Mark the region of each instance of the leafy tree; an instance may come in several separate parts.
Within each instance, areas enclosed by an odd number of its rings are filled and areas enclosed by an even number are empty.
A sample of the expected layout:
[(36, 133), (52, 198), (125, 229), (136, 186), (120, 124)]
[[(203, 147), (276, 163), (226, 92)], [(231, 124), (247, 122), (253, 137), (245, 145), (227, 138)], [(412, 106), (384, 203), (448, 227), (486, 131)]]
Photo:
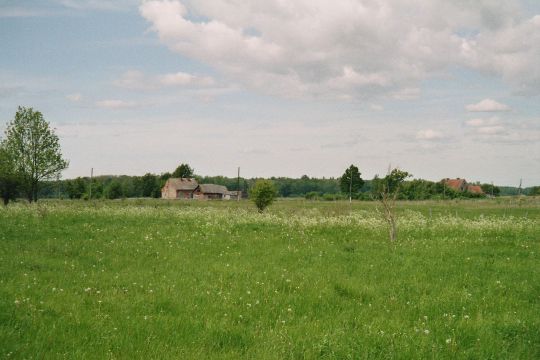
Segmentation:
[(193, 177), (194, 173), (194, 170), (187, 164), (182, 164), (176, 168), (172, 175), (173, 178), (189, 178)]
[(540, 186), (534, 186), (529, 189), (529, 191), (528, 195), (533, 196), (540, 196)]
[(387, 222), (389, 226), (389, 237), (391, 242), (396, 241), (397, 234), (396, 211), (395, 213), (396, 202), (402, 185), (406, 178), (412, 176), (407, 172), (395, 168), (388, 173), (385, 177), (381, 179), (376, 176), (373, 181), (372, 187), (375, 198), (380, 201), (383, 207), (383, 217)]
[(82, 198), (86, 191), (86, 183), (84, 179), (80, 177), (77, 178), (72, 180), (68, 180), (66, 183), (66, 191), (70, 199), (78, 199)]
[(499, 196), (501, 191), (500, 188), (491, 184), (482, 184), (481, 187), (484, 194), (488, 195)]
[(9, 201), (15, 199), (17, 194), (20, 180), (17, 174), (15, 167), (14, 161), (12, 160), (2, 144), (0, 144), (0, 197), (2, 197), (4, 205), (8, 205)]
[(161, 188), (159, 182), (159, 180), (157, 176), (150, 173), (146, 173), (141, 179), (142, 187), (142, 196), (145, 197), (159, 197), (161, 193)]
[(361, 174), (359, 171), (358, 167), (351, 164), (349, 168), (346, 169), (344, 173), (340, 179), (340, 188), (342, 192), (349, 195), (349, 199), (352, 200), (353, 195), (358, 193), (362, 187), (364, 183), (360, 176)]
[(68, 163), (62, 156), (58, 137), (50, 127), (48, 122), (45, 121), (41, 112), (35, 111), (31, 108), (19, 107), (16, 113), (13, 121), (9, 123), (5, 132), (6, 136), (4, 143), (5, 148), (10, 158), (13, 159), (15, 168), (20, 176), (23, 188), (30, 202), (37, 201), (38, 187), (41, 181), (55, 178), (61, 171), (67, 168)]
[(251, 199), (253, 200), (259, 211), (259, 212), (263, 212), (266, 207), (267, 207), (274, 201), (278, 194), (276, 189), (272, 181), (268, 180), (261, 179), (257, 180), (255, 184), (251, 190), (250, 195)]
[(105, 196), (109, 199), (116, 199), (120, 198), (124, 196), (124, 192), (121, 184), (118, 180), (114, 179), (116, 180), (111, 181), (107, 187), (105, 191)]

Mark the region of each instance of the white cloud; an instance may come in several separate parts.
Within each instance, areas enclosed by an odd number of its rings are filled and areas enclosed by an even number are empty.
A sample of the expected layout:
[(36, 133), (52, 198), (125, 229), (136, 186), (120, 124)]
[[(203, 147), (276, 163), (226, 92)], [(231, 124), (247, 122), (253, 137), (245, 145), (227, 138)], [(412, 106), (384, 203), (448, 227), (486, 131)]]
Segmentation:
[(151, 76), (137, 70), (130, 70), (123, 73), (120, 78), (114, 81), (114, 84), (119, 87), (134, 90), (155, 90), (167, 87), (207, 87), (215, 85), (215, 82), (213, 78), (208, 76), (200, 76), (182, 72)]
[(527, 20), (521, 15), (518, 1), (496, 2), (485, 0), (464, 3), (435, 0), (392, 1), (388, 0), (370, 1), (343, 0), (335, 2), (320, 0), (272, 1), (264, 0), (244, 2), (240, 1), (214, 0), (156, 1), (144, 1), (139, 9), (142, 16), (151, 23), (151, 28), (170, 49), (183, 55), (212, 66), (224, 75), (228, 80), (262, 92), (288, 97), (327, 97), (341, 99), (363, 99), (367, 97), (387, 95), (400, 101), (420, 97), (419, 85), (422, 80), (445, 72), (451, 67), (466, 66), (500, 76), (519, 90), (540, 90), (540, 16)]
[(112, 99), (110, 100), (105, 100), (97, 101), (96, 104), (97, 107), (109, 109), (121, 109), (132, 108), (138, 106), (137, 103), (131, 101), (127, 101)]
[(81, 101), (82, 97), (83, 96), (79, 93), (76, 93), (72, 94), (66, 95), (66, 98), (71, 101), (73, 102), (77, 102)]
[(131, 8), (135, 8), (139, 2), (138, 0), (56, 0), (56, 2), (68, 8), (79, 10), (91, 10), (112, 11), (116, 11), (123, 10)]
[(421, 130), (417, 132), (416, 137), (417, 140), (426, 140), (431, 141), (444, 139), (445, 135), (441, 132), (436, 130), (428, 129), (424, 129), (426, 130)]
[(497, 125), (501, 123), (500, 119), (496, 117), (492, 117), (487, 119), (480, 118), (476, 118), (468, 120), (464, 123), (468, 126), (473, 127), (475, 127), (490, 126)]
[(466, 106), (467, 111), (472, 112), (492, 112), (511, 111), (510, 107), (504, 104), (498, 102), (492, 99), (485, 99), (475, 104), (470, 104)]

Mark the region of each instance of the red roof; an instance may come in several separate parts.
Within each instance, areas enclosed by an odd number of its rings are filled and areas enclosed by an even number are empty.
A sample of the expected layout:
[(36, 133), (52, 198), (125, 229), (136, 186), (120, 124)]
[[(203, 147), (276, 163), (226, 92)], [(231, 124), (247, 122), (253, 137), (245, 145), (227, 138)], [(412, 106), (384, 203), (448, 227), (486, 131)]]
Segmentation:
[(446, 185), (451, 188), (459, 191), (463, 190), (466, 184), (466, 183), (465, 179), (445, 179), (443, 180)]
[(467, 190), (471, 193), (479, 194), (483, 194), (483, 190), (482, 190), (481, 186), (477, 185), (468, 185)]

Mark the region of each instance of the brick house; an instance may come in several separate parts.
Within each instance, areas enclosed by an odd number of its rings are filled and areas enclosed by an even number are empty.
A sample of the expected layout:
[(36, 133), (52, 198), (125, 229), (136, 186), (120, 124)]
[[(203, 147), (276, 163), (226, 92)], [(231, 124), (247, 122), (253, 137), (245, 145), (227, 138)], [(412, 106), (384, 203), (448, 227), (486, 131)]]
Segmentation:
[(479, 185), (470, 184), (464, 179), (457, 178), (455, 179), (451, 179), (447, 178), (440, 181), (450, 188), (460, 192), (464, 192), (466, 191), (475, 194), (482, 194), (484, 193), (482, 189)]

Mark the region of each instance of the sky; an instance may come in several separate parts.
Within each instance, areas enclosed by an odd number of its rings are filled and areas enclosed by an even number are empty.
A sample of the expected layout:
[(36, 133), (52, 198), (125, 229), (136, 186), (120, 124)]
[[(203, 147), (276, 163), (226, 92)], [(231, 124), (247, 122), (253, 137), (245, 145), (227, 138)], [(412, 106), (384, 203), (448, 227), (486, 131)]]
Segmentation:
[(339, 177), (350, 164), (358, 166), (364, 179), (386, 174), (389, 167), (398, 167), (412, 173), (414, 177), (437, 181), (447, 177), (514, 186), (540, 185), (540, 2), (536, 0), (513, 1), (471, 0), (173, 0), (169, 1), (103, 0), (0, 0), (0, 134), (21, 105), (41, 111), (59, 135), (64, 156), (71, 162), (63, 177), (89, 176), (91, 167), (96, 175), (115, 174), (139, 175), (172, 171), (181, 163), (189, 163), (197, 174), (235, 176), (239, 166), (244, 177), (290, 176)]

